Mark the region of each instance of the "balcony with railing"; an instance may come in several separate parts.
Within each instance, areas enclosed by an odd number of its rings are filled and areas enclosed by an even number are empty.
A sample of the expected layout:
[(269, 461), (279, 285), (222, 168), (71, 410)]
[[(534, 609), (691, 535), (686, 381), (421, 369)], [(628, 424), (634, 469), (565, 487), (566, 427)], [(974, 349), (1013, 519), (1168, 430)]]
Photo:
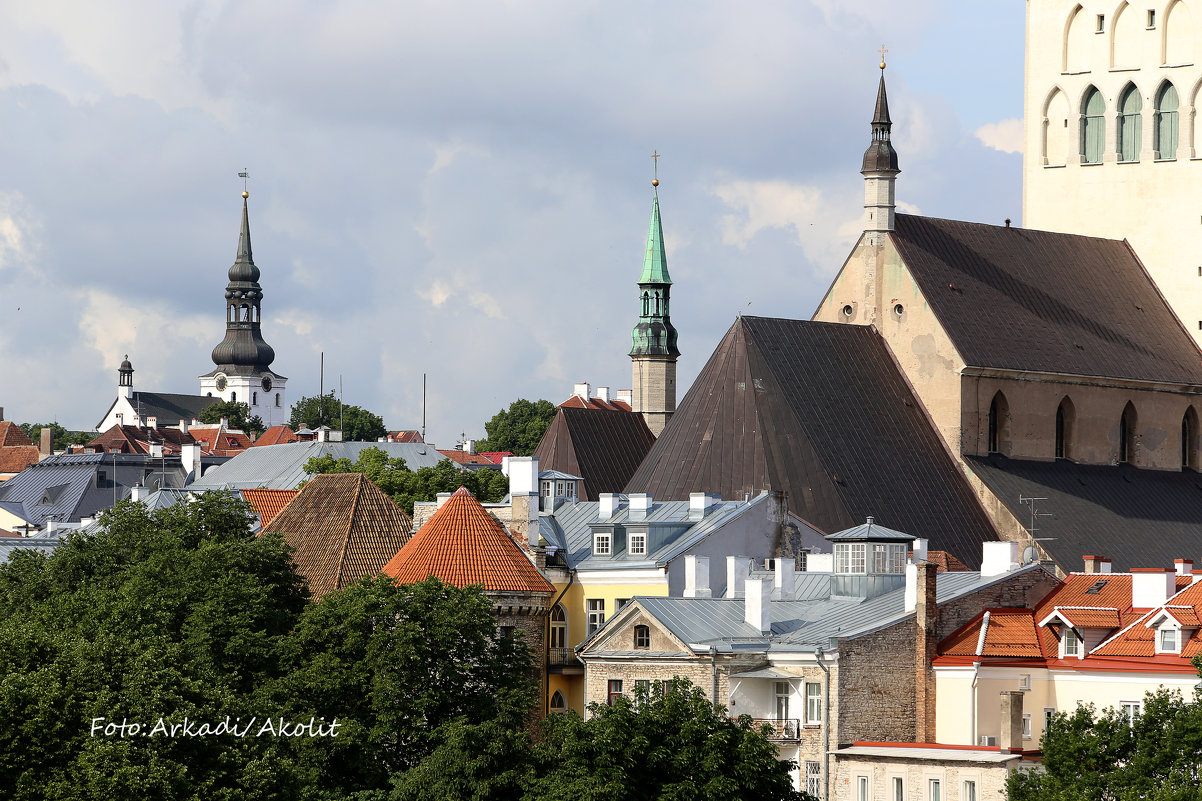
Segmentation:
[(799, 719), (774, 719), (754, 718), (753, 727), (758, 731), (764, 726), (769, 727), (768, 739), (776, 741), (795, 741), (799, 739), (800, 725)]
[(548, 667), (560, 669), (583, 669), (583, 665), (577, 657), (573, 648), (559, 648), (551, 647), (548, 653)]

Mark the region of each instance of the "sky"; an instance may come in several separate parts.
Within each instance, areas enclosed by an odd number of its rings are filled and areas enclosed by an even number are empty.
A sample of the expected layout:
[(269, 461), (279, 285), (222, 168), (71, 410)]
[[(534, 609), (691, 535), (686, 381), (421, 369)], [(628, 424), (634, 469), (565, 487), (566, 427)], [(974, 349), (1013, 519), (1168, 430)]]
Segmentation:
[(565, 400), (577, 381), (619, 389), (630, 387), (629, 350), (651, 200), (652, 151), (658, 151), (661, 208), (680, 349), (680, 398), (738, 314), (809, 318), (859, 235), (863, 198), (860, 160), (868, 142), (883, 42), (894, 142), (900, 161), (898, 208), (913, 213), (995, 223), (1020, 217), (1024, 4), (926, 0), (762, 0), (758, 3), (501, 0), (470, 2), (335, 0), (41, 2), (0, 4), (0, 401), (6, 419), (92, 430), (116, 396), (117, 366), (128, 353), (137, 390), (195, 394), (224, 330), (224, 289), (237, 246), (243, 169), (248, 170), (254, 257), (262, 273), (264, 338), (274, 347), (290, 400), (318, 392), (320, 354), (324, 352), (326, 388), (342, 383), (345, 401), (380, 413), (390, 429), (421, 427), (422, 373), (428, 374), (427, 439), (442, 448), (485, 435), (484, 423), (516, 398)]

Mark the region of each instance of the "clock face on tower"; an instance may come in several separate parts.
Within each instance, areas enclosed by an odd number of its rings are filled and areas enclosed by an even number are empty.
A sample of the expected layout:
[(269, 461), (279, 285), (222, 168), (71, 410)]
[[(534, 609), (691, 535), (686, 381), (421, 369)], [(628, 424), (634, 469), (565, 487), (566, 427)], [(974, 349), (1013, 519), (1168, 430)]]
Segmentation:
[(224, 375), (220, 375), (216, 377), (215, 386), (218, 392), (223, 392), (227, 387), (227, 379)]
[(272, 379), (268, 376), (264, 376), (261, 381), (262, 389), (266, 392), (271, 390), (272, 386)]

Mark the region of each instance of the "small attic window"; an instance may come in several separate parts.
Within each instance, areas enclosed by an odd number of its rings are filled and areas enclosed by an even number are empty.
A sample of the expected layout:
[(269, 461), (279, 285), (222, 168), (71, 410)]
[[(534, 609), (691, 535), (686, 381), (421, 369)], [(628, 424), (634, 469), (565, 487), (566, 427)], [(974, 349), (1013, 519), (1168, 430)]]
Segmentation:
[(1157, 653), (1179, 653), (1181, 644), (1178, 630), (1171, 626), (1167, 626), (1158, 630), (1157, 637)]
[(1108, 584), (1109, 580), (1104, 579), (1096, 582), (1084, 591), (1087, 594), (1098, 594), (1102, 588), (1103, 588)]
[(611, 534), (608, 532), (599, 532), (594, 535), (594, 555), (611, 555)]

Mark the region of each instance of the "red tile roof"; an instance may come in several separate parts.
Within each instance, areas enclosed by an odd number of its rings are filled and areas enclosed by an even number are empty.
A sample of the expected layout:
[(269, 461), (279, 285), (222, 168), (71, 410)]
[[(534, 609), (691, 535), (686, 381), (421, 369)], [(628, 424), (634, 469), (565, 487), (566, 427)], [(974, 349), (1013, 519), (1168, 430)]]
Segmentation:
[(632, 411), (631, 407), (627, 402), (615, 400), (609, 401), (604, 401), (598, 398), (590, 398), (586, 401), (578, 395), (574, 395), (559, 405), (560, 408), (577, 408), (609, 410)]
[(460, 450), (438, 450), (438, 452), (457, 464), (477, 464), (486, 465), (499, 463), (494, 461), (484, 454), (476, 453), (475, 454)]
[(378, 574), (409, 538), (412, 524), (409, 516), (372, 482), (360, 473), (317, 475), (310, 479), (299, 493), (263, 528), (261, 533), (279, 532), (294, 550), (293, 559), (299, 573), (306, 579), (313, 597), (318, 598), (367, 576)]
[(211, 427), (193, 427), (189, 429), (189, 433), (196, 441), (200, 443), (205, 451), (214, 455), (231, 456), (241, 452), (252, 446), (250, 438), (244, 433), (238, 430), (222, 429), (216, 425)]
[(531, 593), (552, 593), (553, 587), (509, 534), (464, 487), (460, 487), (427, 521), (384, 568), (384, 572), (402, 583), (414, 583), (432, 576), (459, 587), (477, 585), (487, 591)]
[(14, 473), (20, 473), (27, 467), (38, 462), (40, 457), (38, 445), (15, 445), (11, 446), (0, 447), (0, 474)]
[(1027, 658), (1038, 658), (1042, 656), (1038, 634), (1031, 610), (1023, 609), (1004, 608), (989, 610), (989, 622), (985, 623), (983, 612), (949, 636), (940, 645), (939, 654), (953, 656), (977, 656), (982, 628), (985, 632), (985, 641), (980, 655), (984, 657)]
[(961, 572), (968, 571), (971, 569), (955, 556), (947, 551), (939, 550), (929, 550), (927, 556), (927, 561), (931, 562), (937, 565), (937, 572)]
[(270, 427), (254, 441), (252, 446), (263, 446), (288, 443), (297, 441), (297, 437), (294, 431), (288, 425), (279, 425)]
[(296, 489), (246, 489), (241, 491), (242, 496), (260, 517), (261, 526), (266, 527), (300, 491)]
[(16, 446), (26, 446), (33, 445), (33, 443), (20, 427), (16, 424), (10, 421), (0, 421), (0, 448)]
[(391, 431), (386, 434), (386, 441), (394, 443), (423, 443), (424, 441), (419, 430), (401, 430), (399, 431)]

